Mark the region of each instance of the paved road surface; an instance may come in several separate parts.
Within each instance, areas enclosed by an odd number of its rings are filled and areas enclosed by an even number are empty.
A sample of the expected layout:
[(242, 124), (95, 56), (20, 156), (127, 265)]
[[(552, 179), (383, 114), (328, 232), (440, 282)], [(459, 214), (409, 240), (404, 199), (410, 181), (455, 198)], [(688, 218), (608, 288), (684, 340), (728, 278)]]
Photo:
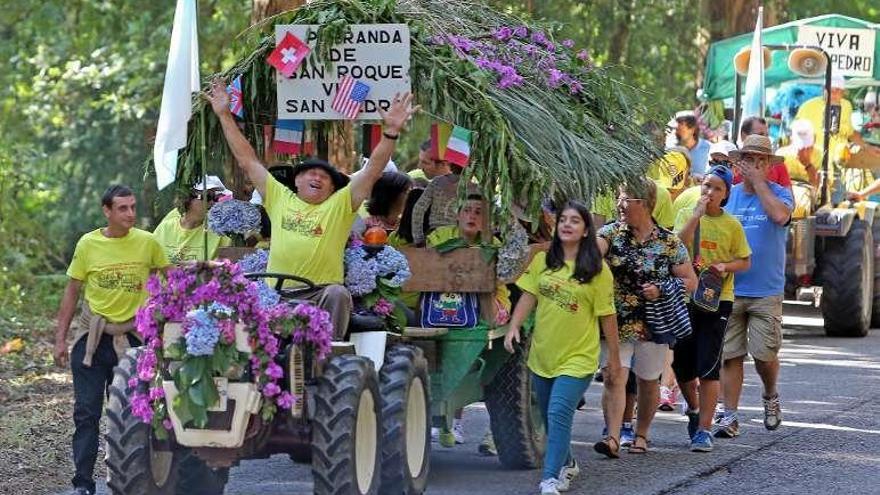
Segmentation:
[[(783, 426), (774, 433), (763, 430), (759, 379), (748, 363), (741, 413), (742, 436), (737, 439), (716, 442), (716, 451), (707, 455), (688, 452), (684, 417), (676, 413), (658, 413), (652, 428), (652, 450), (645, 456), (622, 455), (619, 460), (606, 460), (592, 451), (591, 444), (600, 438), (602, 423), (599, 399), (603, 385), (595, 383), (588, 389), (588, 410), (576, 413), (573, 439), (575, 453), (583, 472), (572, 486), (572, 493), (632, 494), (801, 494), (819, 490), (839, 494), (880, 494), (880, 329), (863, 339), (833, 339), (823, 336), (821, 319), (811, 307), (786, 306), (785, 330), (780, 387), (784, 416)], [(476, 445), (488, 426), (488, 417), (482, 404), (466, 408), (465, 423), (468, 443), (448, 450), (434, 444), (428, 493), (438, 495), (467, 494), (537, 494), (539, 471), (507, 471), (494, 459), (477, 455)], [(232, 470), (226, 494), (259, 495), (295, 495), (312, 493), (311, 475), (307, 466), (295, 465), (284, 456), (276, 456), (268, 460), (246, 461)]]

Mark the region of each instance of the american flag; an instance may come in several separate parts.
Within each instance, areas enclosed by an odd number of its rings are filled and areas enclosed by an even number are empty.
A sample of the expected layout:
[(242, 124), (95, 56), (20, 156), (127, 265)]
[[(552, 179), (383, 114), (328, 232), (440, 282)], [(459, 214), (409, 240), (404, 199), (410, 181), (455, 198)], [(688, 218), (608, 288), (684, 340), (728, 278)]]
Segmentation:
[(239, 118), (244, 118), (244, 112), (242, 99), (243, 97), (241, 85), (241, 76), (239, 75), (227, 86), (226, 90), (230, 97), (229, 109), (233, 114)]
[(362, 105), (369, 93), (370, 87), (366, 84), (356, 80), (350, 76), (345, 75), (338, 83), (337, 93), (332, 102), (331, 108), (340, 113), (347, 119), (355, 119), (359, 113)]

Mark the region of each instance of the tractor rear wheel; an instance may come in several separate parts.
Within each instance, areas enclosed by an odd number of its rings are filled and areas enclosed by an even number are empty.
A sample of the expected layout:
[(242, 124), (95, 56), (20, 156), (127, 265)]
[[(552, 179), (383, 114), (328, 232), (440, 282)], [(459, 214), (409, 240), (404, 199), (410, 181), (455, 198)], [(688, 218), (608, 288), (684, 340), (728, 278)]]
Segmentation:
[(834, 337), (866, 337), (871, 322), (874, 282), (874, 246), (872, 232), (866, 222), (856, 219), (846, 236), (841, 238), (829, 237), (825, 239), (825, 247), (822, 259), (822, 273), (823, 289), (821, 303), (821, 308), (825, 323), (826, 335)]
[(505, 467), (513, 469), (531, 469), (539, 467), (543, 460), (545, 432), (542, 416), (532, 392), (530, 373), (526, 365), (526, 353), (521, 346), (508, 359), (493, 379), (484, 389), (485, 402), (489, 413), (491, 429), (500, 461)]

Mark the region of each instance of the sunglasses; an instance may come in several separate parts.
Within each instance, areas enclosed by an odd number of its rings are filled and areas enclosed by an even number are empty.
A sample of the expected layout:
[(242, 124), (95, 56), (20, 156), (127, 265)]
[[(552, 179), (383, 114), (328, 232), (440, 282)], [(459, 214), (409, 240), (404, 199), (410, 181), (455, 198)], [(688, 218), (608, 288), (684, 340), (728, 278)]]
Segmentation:
[(198, 200), (206, 199), (210, 202), (216, 202), (218, 198), (222, 195), (219, 191), (208, 190), (207, 192), (198, 191), (194, 191), (191, 195), (192, 198)]

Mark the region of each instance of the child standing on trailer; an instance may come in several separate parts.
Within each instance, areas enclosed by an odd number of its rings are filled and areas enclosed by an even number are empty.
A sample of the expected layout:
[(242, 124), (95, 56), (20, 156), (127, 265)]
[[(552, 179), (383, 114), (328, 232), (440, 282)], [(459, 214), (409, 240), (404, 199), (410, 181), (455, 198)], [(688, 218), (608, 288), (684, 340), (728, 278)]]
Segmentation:
[(580, 202), (570, 201), (561, 209), (549, 251), (538, 253), (516, 284), (524, 291), (514, 311), (504, 345), (508, 352), (514, 353), (514, 345), (521, 342), (521, 326), (531, 312), (536, 308), (535, 327), (527, 364), (532, 374), (532, 381), (547, 430), (547, 443), (540, 489), (542, 494), (556, 494), (569, 489), (571, 482), (580, 470), (571, 453), (570, 444), (573, 415), (579, 400), (587, 389), (599, 363), (599, 325), (604, 332), (610, 356), (609, 369), (615, 376), (620, 371), (613, 277), (598, 248), (595, 231), (588, 208)]

